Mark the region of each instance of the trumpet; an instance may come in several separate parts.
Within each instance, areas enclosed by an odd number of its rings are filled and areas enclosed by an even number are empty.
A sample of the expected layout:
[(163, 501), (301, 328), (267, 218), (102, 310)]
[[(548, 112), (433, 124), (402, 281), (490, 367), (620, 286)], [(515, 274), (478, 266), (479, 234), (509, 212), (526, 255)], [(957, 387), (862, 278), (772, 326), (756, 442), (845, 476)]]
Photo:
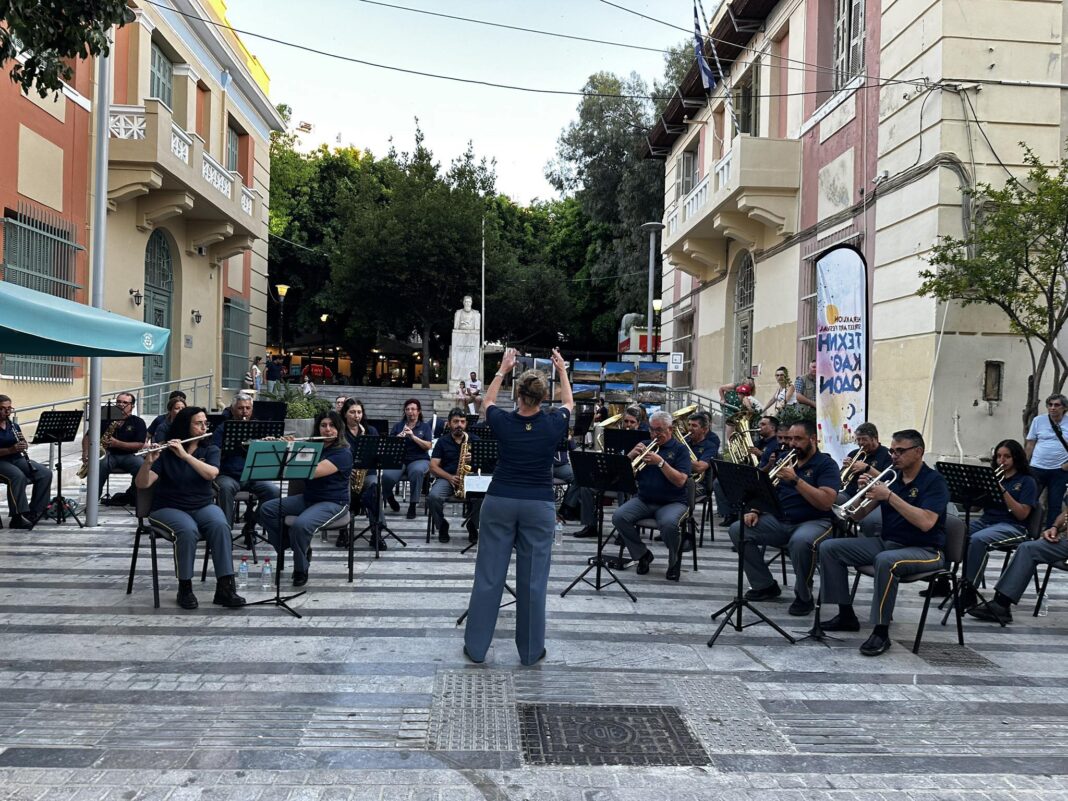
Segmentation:
[(650, 453), (657, 454), (659, 450), (659, 444), (653, 439), (632, 461), (632, 469), (635, 474), (639, 473), (647, 464), (643, 460), (645, 455)]
[[(171, 446), (168, 442), (151, 445), (138, 451), (133, 455), (141, 456), (166, 450)], [(203, 439), (212, 436), (211, 432), (200, 435), (183, 440), (178, 444), (185, 444)]]
[(859, 449), (854, 456), (842, 469), (840, 479), (842, 483), (848, 483), (854, 476), (854, 470), (859, 466), (864, 466), (865, 470), (869, 467), (866, 460), (866, 455), (863, 449)]
[(797, 464), (799, 457), (796, 449), (792, 449), (768, 471), (768, 476), (772, 481), (772, 485), (777, 487), (782, 480), (779, 474), (781, 470), (787, 467), (794, 468)]
[(891, 484), (897, 480), (898, 475), (892, 467), (887, 467), (865, 486), (861, 488), (853, 497), (843, 504), (832, 506), (832, 512), (841, 520), (848, 521), (865, 510), (874, 500), (865, 497), (868, 491), (875, 486), (885, 484)]

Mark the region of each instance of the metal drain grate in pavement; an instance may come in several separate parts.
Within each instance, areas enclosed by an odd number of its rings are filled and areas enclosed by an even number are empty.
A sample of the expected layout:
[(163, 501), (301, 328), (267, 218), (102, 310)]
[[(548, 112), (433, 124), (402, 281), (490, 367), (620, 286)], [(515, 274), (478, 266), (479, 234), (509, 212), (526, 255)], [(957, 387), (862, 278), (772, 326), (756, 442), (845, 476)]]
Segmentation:
[(521, 746), (525, 762), (534, 765), (583, 766), (606, 765), (631, 766), (685, 766), (710, 764), (708, 756), (677, 710), (668, 706), (601, 706), (570, 704), (518, 704)]
[[(997, 666), (992, 662), (968, 647), (952, 644), (941, 645), (922, 643), (918, 656), (933, 667), (957, 667), (996, 668)], [(898, 641), (902, 646), (911, 651), (913, 641)]]

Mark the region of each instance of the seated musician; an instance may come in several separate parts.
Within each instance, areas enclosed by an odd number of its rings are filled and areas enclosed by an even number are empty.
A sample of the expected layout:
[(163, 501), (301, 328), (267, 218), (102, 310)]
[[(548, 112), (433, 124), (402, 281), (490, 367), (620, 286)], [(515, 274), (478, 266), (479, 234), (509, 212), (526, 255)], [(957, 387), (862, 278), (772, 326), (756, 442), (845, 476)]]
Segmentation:
[(962, 608), (966, 610), (975, 605), (978, 599), (974, 588), (983, 572), (991, 545), (1021, 543), (1029, 539), (1027, 521), (1038, 500), (1038, 486), (1030, 472), (1023, 446), (1015, 440), (1004, 440), (995, 447), (995, 469), (1000, 471), (1001, 498), (1006, 508), (991, 507), (984, 509), (981, 517), (970, 522), (970, 536), (961, 599)]
[(944, 568), (945, 520), (950, 491), (943, 477), (923, 463), (925, 444), (921, 434), (913, 429), (893, 433), (890, 452), (896, 477), (892, 483), (872, 483), (870, 476), (860, 476), (860, 488), (869, 487), (866, 497), (873, 502), (853, 518), (858, 518), (879, 504), (882, 514), (882, 531), (879, 537), (840, 538), (824, 541), (819, 548), (819, 561), (824, 604), (839, 604), (838, 614), (821, 626), (826, 631), (859, 631), (860, 625), (851, 604), (848, 568), (863, 565), (874, 566), (875, 576), (870, 615), (875, 630), (860, 647), (861, 655), (878, 656), (890, 648), (889, 626), (892, 619), (899, 577)]
[[(343, 421), (346, 440), (353, 452), (354, 460), (356, 456), (356, 438), (361, 437), (376, 437), (380, 434), (375, 426), (363, 423), (366, 416), (363, 402), (354, 398), (350, 398), (345, 401), (341, 415)], [(376, 471), (367, 470), (364, 477), (359, 499), (359, 504), (372, 524), (376, 523), (378, 516), (378, 501), (376, 493), (378, 479)], [(346, 547), (348, 543), (348, 532), (339, 532), (336, 543), (337, 547)], [(387, 546), (384, 538), (379, 538), (378, 550), (385, 550)], [(370, 547), (374, 550), (376, 534), (371, 534)], [(356, 471), (354, 467), (351, 480), (355, 481)], [(356, 508), (351, 508), (352, 513), (356, 514)]]
[[(314, 429), (317, 436), (330, 438), (323, 442), (323, 451), (312, 478), (306, 482), (302, 493), (268, 501), (260, 508), (260, 520), (272, 545), (278, 552), (287, 547), (293, 551), (293, 587), (307, 584), (311, 550), (311, 540), (316, 530), (328, 525), (347, 511), (350, 498), (349, 485), (353, 461), (352, 452), (342, 432), (343, 425), (337, 412), (331, 410), (316, 417)], [(287, 539), (283, 541), (282, 526), (284, 518), (295, 514), (296, 520), (287, 530)]]
[(230, 529), (222, 510), (216, 505), (212, 483), (219, 473), (220, 450), (206, 438), (182, 444), (187, 439), (207, 433), (207, 416), (202, 408), (191, 406), (180, 411), (171, 425), (172, 437), (165, 448), (146, 453), (135, 479), (136, 488), (143, 489), (154, 487), (149, 521), (173, 534), (179, 585), (176, 602), (182, 609), (195, 609), (199, 605), (192, 589), (198, 540), (206, 540), (212, 557), (216, 580), (213, 604), (231, 608), (243, 606), (246, 600), (237, 594), (234, 575)]
[(626, 408), (620, 421), (620, 427), (624, 430), (630, 430), (649, 431), (649, 425), (646, 419), (646, 413), (644, 408), (638, 405), (631, 405)]
[[(780, 460), (776, 469), (776, 491), (783, 519), (771, 514), (749, 511), (745, 516), (744, 570), (752, 588), (745, 594), (746, 600), (757, 601), (779, 597), (781, 589), (765, 562), (763, 553), (765, 545), (788, 546), (795, 577), (794, 588), (795, 598), (788, 611), (793, 616), (804, 616), (814, 609), (811, 587), (814, 570), (814, 555), (817, 548), (832, 529), (832, 508), (840, 487), (839, 469), (830, 456), (818, 450), (816, 424), (812, 421), (802, 420), (791, 424), (788, 435), (788, 441), (797, 460), (791, 467)], [(728, 529), (732, 541), (738, 548), (741, 536), (741, 522), (736, 522)]]
[(673, 421), (670, 414), (659, 410), (650, 417), (651, 440), (636, 447), (627, 456), (633, 461), (641, 455), (641, 468), (637, 474), (638, 494), (622, 504), (613, 516), (612, 522), (620, 534), (632, 558), (637, 560), (637, 573), (647, 574), (654, 557), (652, 551), (645, 546), (637, 532), (636, 523), (644, 518), (656, 518), (662, 540), (668, 549), (667, 581), (680, 580), (680, 553), (679, 530), (680, 523), (687, 510), (687, 496), (685, 485), (691, 471), (691, 461), (686, 447), (673, 437)]
[[(458, 475), (460, 450), (466, 433), (467, 420), (464, 410), (458, 407), (451, 410), (448, 417), (448, 433), (437, 440), (430, 461), (430, 472), (436, 479), (432, 485), (428, 497), (429, 512), (438, 531), (439, 542), (446, 543), (450, 541), (449, 526), (444, 514), (444, 502), (461, 488), (461, 480)], [(470, 497), (471, 513), (466, 525), (469, 543), (477, 541), (479, 517), (482, 503), (482, 497)], [(478, 437), (472, 434), (467, 437), (469, 442), (477, 441)], [(470, 468), (470, 454), (468, 450), (467, 461)]]
[[(10, 396), (0, 394), (0, 476), (4, 476), (9, 484), (9, 498), (13, 499), (15, 506), (10, 510), (9, 527), (15, 529), (31, 528), (46, 511), (50, 498), (52, 471), (45, 465), (29, 459), (27, 442), (18, 425), (10, 418), (14, 411)], [(32, 484), (32, 495), (28, 505), (26, 499), (27, 484)]]
[[(121, 418), (110, 422), (101, 419), (102, 441), (106, 439), (105, 456), (100, 460), (97, 492), (101, 492), (106, 485), (111, 472), (123, 472), (135, 477), (142, 466), (143, 458), (135, 454), (143, 448), (147, 439), (147, 428), (142, 418), (132, 414), (136, 401), (135, 396), (130, 393), (119, 393), (116, 397), (115, 405), (121, 414)], [(113, 495), (109, 502), (112, 506), (133, 503), (132, 487), (130, 493)], [(82, 463), (87, 463), (89, 440), (85, 435), (82, 442)]]
[[(218, 488), (218, 503), (226, 518), (228, 524), (232, 527), (235, 508), (235, 497), (239, 491), (250, 492), (256, 496), (259, 509), (267, 501), (278, 498), (280, 494), (277, 481), (250, 480), (241, 483), (241, 477), (246, 461), (246, 452), (243, 450), (222, 455), (219, 474), (216, 480)], [(230, 406), (222, 414), (223, 419), (213, 432), (212, 443), (222, 451), (227, 420), (246, 421), (251, 419), (254, 401), (249, 393), (238, 392)], [(246, 521), (243, 532), (247, 540), (253, 535), (256, 521), (255, 517)]]
[[(147, 427), (147, 432), (152, 441), (157, 443), (166, 441), (166, 438), (156, 439), (156, 434), (161, 424), (170, 417), (171, 421), (174, 418), (167, 413), (156, 416), (153, 420)], [(174, 390), (168, 396), (167, 404), (168, 412), (171, 408), (170, 404), (174, 399), (179, 398), (188, 405), (186, 393), (180, 390)]]
[(387, 470), (383, 472), (383, 491), (386, 501), (394, 512), (398, 512), (400, 508), (392, 490), (402, 478), (407, 478), (410, 485), (409, 505), (406, 518), (415, 520), (417, 499), (422, 492), (424, 478), (429, 468), (429, 454), (432, 444), (433, 436), (430, 423), (424, 422), (420, 400), (413, 398), (404, 403), (404, 418), (392, 427), (390, 436), (403, 437), (406, 441), (403, 468)]
[(757, 467), (765, 472), (775, 465), (777, 460), (791, 449), (785, 443), (788, 439), (789, 423), (780, 424), (776, 416), (764, 415), (758, 420), (758, 445), (749, 451), (750, 453), (756, 455), (758, 459)]
[(152, 425), (155, 425), (155, 431), (148, 430), (148, 433), (153, 443), (157, 444), (165, 442), (170, 439), (168, 432), (173, 421), (179, 411), (187, 406), (186, 399), (179, 397), (171, 397), (167, 403), (167, 413), (155, 419)]
[[(842, 480), (845, 486), (838, 499), (837, 503), (844, 503), (856, 495), (859, 489), (859, 476), (866, 475), (873, 479), (891, 465), (891, 457), (888, 449), (880, 443), (877, 427), (873, 423), (865, 422), (856, 427), (855, 436), (857, 447), (848, 453), (842, 465)], [(881, 511), (876, 507), (866, 515), (860, 523), (860, 534), (867, 537), (879, 535), (881, 528)]]

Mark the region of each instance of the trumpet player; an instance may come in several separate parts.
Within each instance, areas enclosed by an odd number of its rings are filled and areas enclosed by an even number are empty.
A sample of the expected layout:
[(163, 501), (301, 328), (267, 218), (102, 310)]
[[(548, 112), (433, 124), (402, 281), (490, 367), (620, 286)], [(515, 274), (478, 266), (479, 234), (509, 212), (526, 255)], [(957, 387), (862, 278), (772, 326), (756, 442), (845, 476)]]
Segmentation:
[[(430, 472), (435, 478), (428, 495), (428, 508), (438, 532), (439, 542), (446, 543), (450, 541), (449, 526), (444, 514), (444, 502), (462, 488), (459, 460), (465, 437), (469, 443), (478, 440), (478, 436), (467, 434), (466, 412), (457, 406), (450, 411), (448, 419), (448, 435), (438, 438), (430, 458)], [(478, 539), (478, 525), (482, 502), (481, 497), (470, 497), (471, 513), (466, 524), (469, 543)], [(466, 456), (470, 468), (470, 451)]]
[[(111, 472), (123, 472), (135, 477), (140, 469), (143, 461), (142, 457), (135, 454), (143, 448), (147, 439), (147, 428), (143, 419), (132, 413), (136, 403), (136, 398), (133, 394), (124, 392), (117, 395), (114, 404), (121, 414), (121, 419), (110, 422), (101, 420), (102, 434), (109, 434), (109, 441), (99, 467), (99, 487), (94, 490), (99, 493), (106, 485)], [(133, 502), (133, 487), (127, 493), (113, 495), (109, 501), (109, 505), (125, 505)], [(84, 436), (82, 443), (82, 460), (84, 465), (88, 460), (89, 436)]]
[[(866, 422), (856, 427), (855, 438), (858, 447), (847, 454), (842, 466), (842, 481), (845, 486), (840, 494), (837, 503), (844, 504), (859, 491), (859, 478), (863, 475), (874, 478), (891, 466), (891, 457), (888, 449), (880, 443), (877, 427), (872, 423)], [(881, 511), (875, 507), (860, 522), (860, 532), (862, 536), (878, 536), (881, 529)]]
[[(795, 576), (794, 588), (795, 598), (788, 610), (791, 615), (802, 616), (811, 612), (814, 606), (811, 590), (815, 549), (832, 528), (831, 509), (840, 488), (840, 477), (838, 467), (830, 456), (818, 450), (816, 426), (813, 421), (804, 420), (791, 424), (786, 441), (792, 449), (792, 459), (783, 458), (775, 466), (776, 491), (783, 518), (751, 511), (745, 514), (744, 570), (751, 586), (745, 597), (753, 601), (773, 599), (781, 595), (781, 588), (772, 575), (764, 559), (764, 546), (788, 547)], [(741, 523), (736, 521), (728, 530), (735, 547), (741, 547)]]
[[(218, 489), (217, 501), (225, 516), (228, 524), (232, 527), (235, 508), (234, 500), (238, 491), (250, 492), (255, 495), (260, 507), (265, 503), (280, 496), (277, 482), (252, 480), (241, 483), (241, 476), (245, 466), (246, 454), (243, 450), (221, 456), (220, 469), (216, 482)], [(223, 413), (223, 420), (213, 431), (212, 443), (222, 451), (223, 440), (227, 421), (246, 421), (252, 419), (253, 401), (251, 394), (239, 391), (231, 404)], [(256, 522), (258, 509), (246, 522), (243, 531), (246, 541), (250, 545)]]
[(667, 412), (659, 411), (652, 415), (649, 422), (652, 439), (636, 447), (627, 455), (632, 462), (638, 460), (637, 474), (638, 494), (623, 504), (614, 514), (612, 522), (622, 537), (631, 557), (637, 561), (637, 573), (648, 574), (654, 555), (641, 541), (635, 524), (643, 518), (656, 518), (661, 537), (668, 550), (667, 581), (680, 580), (680, 553), (679, 530), (681, 521), (687, 511), (686, 481), (689, 477), (692, 464), (686, 446), (673, 437), (673, 419)]
[(1000, 543), (1022, 542), (1030, 538), (1026, 523), (1038, 499), (1038, 485), (1030, 473), (1023, 446), (1015, 440), (1002, 440), (994, 449), (994, 465), (1005, 508), (985, 508), (978, 520), (971, 521), (969, 542), (961, 598), (962, 609), (969, 610), (978, 600), (974, 588), (985, 567), (990, 547)]
[(870, 616), (875, 630), (859, 648), (862, 655), (879, 656), (890, 647), (889, 629), (896, 597), (898, 580), (903, 576), (944, 567), (945, 524), (946, 510), (950, 499), (948, 487), (943, 477), (923, 463), (925, 442), (917, 430), (903, 430), (893, 434), (890, 452), (895, 475), (887, 477), (892, 480), (876, 482), (864, 474), (858, 480), (869, 503), (853, 516), (859, 519), (879, 505), (882, 513), (882, 531), (879, 537), (842, 538), (825, 541), (819, 548), (819, 561), (824, 604), (839, 604), (838, 614), (821, 626), (826, 631), (859, 631), (860, 625), (850, 601), (849, 568), (864, 565), (874, 566), (875, 580)]
[[(14, 507), (10, 509), (9, 526), (14, 529), (29, 529), (43, 515), (48, 505), (52, 476), (51, 470), (45, 465), (29, 459), (27, 442), (18, 425), (11, 418), (14, 411), (11, 398), (6, 395), (0, 395), (0, 475), (7, 479)], [(31, 501), (26, 503), (27, 484), (32, 485)]]

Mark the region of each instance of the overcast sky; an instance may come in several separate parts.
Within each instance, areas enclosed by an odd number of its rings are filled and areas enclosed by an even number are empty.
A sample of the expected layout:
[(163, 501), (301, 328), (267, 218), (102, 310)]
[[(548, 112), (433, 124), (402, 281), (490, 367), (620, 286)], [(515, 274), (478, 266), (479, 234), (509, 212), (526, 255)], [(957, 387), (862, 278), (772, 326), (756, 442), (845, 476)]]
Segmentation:
[[(519, 202), (556, 196), (543, 174), (562, 128), (575, 117), (579, 97), (539, 95), (415, 76), (340, 61), (247, 36), (246, 44), (260, 59), (271, 78), (271, 101), (291, 105), (294, 120), (314, 124), (314, 133), (301, 138), (306, 147), (342, 142), (383, 155), (392, 136), (400, 151), (412, 148), (415, 116), (419, 118), (428, 145), (443, 164), (463, 151), (468, 140), (473, 140), (477, 155), (497, 158), (498, 189)], [(353, 0), (228, 0), (228, 17), (234, 27), (369, 61), (428, 72), (534, 87), (579, 91), (593, 71), (636, 72), (650, 82), (663, 72), (661, 53), (566, 40), (437, 18)], [(684, 39), (686, 34), (591, 0), (389, 0), (396, 5), (663, 49)], [(617, 0), (622, 5), (685, 27), (692, 26), (692, 0)]]

